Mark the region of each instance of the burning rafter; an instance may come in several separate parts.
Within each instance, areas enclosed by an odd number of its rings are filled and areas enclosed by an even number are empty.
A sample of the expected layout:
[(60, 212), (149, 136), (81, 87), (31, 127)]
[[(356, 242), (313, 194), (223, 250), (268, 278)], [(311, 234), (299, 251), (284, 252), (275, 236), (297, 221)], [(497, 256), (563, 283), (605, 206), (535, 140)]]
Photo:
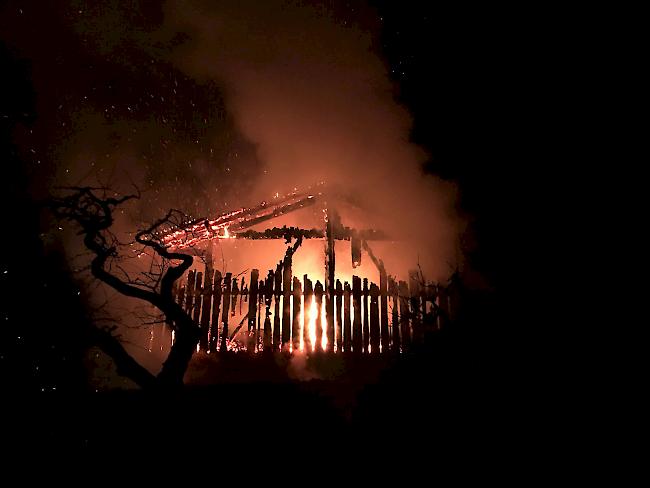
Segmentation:
[(165, 247), (178, 249), (189, 247), (203, 241), (218, 238), (230, 238), (235, 236), (246, 229), (265, 221), (310, 206), (314, 204), (319, 194), (293, 192), (283, 197), (276, 196), (273, 202), (263, 202), (252, 208), (244, 208), (223, 214), (214, 219), (200, 218), (187, 223), (183, 226), (158, 235)]
[[(295, 227), (275, 227), (261, 231), (255, 231), (249, 228), (263, 222), (313, 205), (322, 194), (321, 192), (308, 193), (295, 191), (287, 195), (281, 197), (277, 195), (271, 202), (261, 202), (257, 207), (245, 208), (223, 214), (214, 219), (201, 218), (190, 221), (183, 225), (158, 235), (165, 247), (180, 249), (193, 246), (203, 241), (219, 238), (275, 239), (285, 239), (288, 243), (293, 239), (301, 238), (308, 239), (324, 239), (326, 235), (324, 229), (303, 229)], [(383, 240), (389, 238), (381, 231), (371, 229), (357, 230), (341, 225), (339, 218), (332, 227), (333, 238), (339, 240)]]

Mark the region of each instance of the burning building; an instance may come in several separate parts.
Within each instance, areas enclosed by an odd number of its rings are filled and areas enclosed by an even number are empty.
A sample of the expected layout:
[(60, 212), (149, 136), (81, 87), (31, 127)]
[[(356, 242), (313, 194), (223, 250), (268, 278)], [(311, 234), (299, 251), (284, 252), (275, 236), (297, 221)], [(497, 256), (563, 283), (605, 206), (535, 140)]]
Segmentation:
[[(186, 279), (174, 289), (175, 298), (201, 327), (202, 334), (198, 349), (207, 353), (246, 350), (251, 353), (260, 351), (354, 353), (399, 353), (409, 348), (414, 341), (422, 341), (426, 332), (442, 328), (455, 309), (447, 286), (426, 281), (420, 270), (408, 270), (408, 280), (400, 280), (389, 273), (383, 259), (373, 251), (381, 243), (399, 247), (399, 240), (379, 229), (348, 227), (341, 215), (349, 213), (350, 200), (319, 183), (303, 191), (295, 190), (285, 195), (276, 194), (273, 198), (256, 206), (227, 212), (213, 218), (194, 219), (157, 235), (166, 247), (200, 256), (199, 265), (190, 270)], [(163, 327), (157, 331), (156, 346), (163, 349), (173, 342), (173, 335)], [(312, 222), (311, 227), (300, 226), (299, 222)], [(349, 253), (349, 258), (341, 260), (343, 250)], [(259, 272), (263, 265), (269, 268), (267, 273)], [(266, 227), (272, 219), (276, 226)], [(252, 270), (247, 261), (253, 261)]]

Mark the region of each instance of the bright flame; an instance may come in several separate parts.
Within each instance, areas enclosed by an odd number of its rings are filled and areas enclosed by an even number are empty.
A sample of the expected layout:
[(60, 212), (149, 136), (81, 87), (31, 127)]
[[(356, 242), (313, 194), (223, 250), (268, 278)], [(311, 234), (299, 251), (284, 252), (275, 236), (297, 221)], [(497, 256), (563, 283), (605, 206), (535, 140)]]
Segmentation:
[(325, 307), (326, 303), (326, 300), (324, 296), (321, 306), (320, 314), (322, 327), (322, 331), (321, 348), (323, 351), (327, 350), (328, 341), (327, 334), (327, 328), (326, 311)]
[(316, 345), (316, 328), (317, 308), (316, 304), (315, 297), (312, 296), (312, 298), (309, 310), (309, 315), (308, 332), (310, 340), (311, 347), (312, 353), (315, 349)]

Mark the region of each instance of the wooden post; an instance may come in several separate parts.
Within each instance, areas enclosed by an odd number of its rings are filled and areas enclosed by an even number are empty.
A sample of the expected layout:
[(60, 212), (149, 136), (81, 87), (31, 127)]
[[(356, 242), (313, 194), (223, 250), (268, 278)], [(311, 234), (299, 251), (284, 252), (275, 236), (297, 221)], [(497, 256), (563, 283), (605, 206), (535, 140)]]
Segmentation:
[(372, 283), (370, 287), (370, 342), (371, 352), (374, 354), (380, 354), (380, 335), (379, 312), (379, 288), (376, 284)]
[(292, 335), (292, 348), (294, 352), (299, 350), (300, 346), (300, 322), (301, 308), (302, 288), (300, 280), (295, 276), (293, 279), (293, 312)]
[(188, 277), (186, 291), (185, 296), (186, 300), (185, 305), (185, 312), (191, 316), (192, 306), (194, 295), (195, 273), (194, 269), (188, 272)]
[(201, 329), (200, 350), (205, 351), (209, 351), (209, 336), (210, 318), (212, 294), (212, 287), (213, 273), (211, 269), (207, 268), (204, 277), (202, 304), (201, 319)]
[(414, 343), (421, 344), (423, 341), (422, 325), (420, 315), (420, 282), (417, 271), (413, 270), (409, 272), (409, 286), (411, 310), (412, 338)]
[(292, 273), (292, 256), (290, 252), (287, 252), (284, 259), (283, 268), (283, 304), (282, 327), (282, 349), (288, 349), (291, 338), (291, 309), (290, 305)]
[(239, 314), (241, 317), (242, 313), (243, 302), (247, 301), (249, 293), (249, 289), (246, 286), (245, 282), (245, 278), (243, 275), (241, 279), (240, 289), (239, 310)]
[(256, 350), (259, 345), (259, 339), (261, 336), (262, 314), (262, 310), (265, 304), (265, 280), (259, 280), (258, 291), (257, 319), (256, 337), (255, 338)]
[(362, 333), (363, 341), (363, 352), (367, 353), (369, 352), (370, 338), (369, 310), (369, 300), (368, 279), (364, 277), (363, 282), (362, 298), (363, 302), (363, 335)]
[(230, 310), (231, 316), (235, 316), (237, 308), (237, 302), (240, 295), (240, 290), (239, 290), (237, 278), (233, 278), (231, 288), (231, 303)]
[(351, 302), (350, 304), (351, 290), (349, 282), (345, 282), (344, 287), (344, 307), (343, 330), (344, 328), (343, 343), (344, 351), (347, 353), (351, 351), (352, 344), (351, 313)]
[(336, 283), (336, 338), (337, 352), (342, 352), (343, 350), (343, 290), (341, 282), (337, 278)]
[(194, 294), (193, 313), (193, 321), (198, 325), (200, 324), (201, 302), (201, 298), (203, 290), (201, 286), (203, 278), (203, 272), (196, 272), (196, 282)]
[(335, 339), (334, 311), (335, 301), (335, 253), (334, 224), (333, 220), (340, 220), (336, 212), (333, 208), (328, 208), (328, 215), (326, 229), (327, 242), (326, 263), (325, 292), (325, 304), (327, 345), (326, 346), (326, 351), (333, 351)]
[(282, 285), (282, 262), (280, 262), (276, 269), (274, 279), (274, 296), (275, 304), (274, 309), (273, 332), (273, 350), (275, 351), (279, 350), (281, 346), (280, 335), (281, 331), (280, 314), (280, 301)]
[(210, 352), (216, 352), (218, 346), (219, 328), (220, 323), (219, 320), (219, 314), (221, 305), (222, 285), (222, 276), (220, 271), (216, 270), (214, 274), (213, 295), (213, 300), (212, 315), (210, 331)]
[(399, 304), (397, 283), (391, 277), (389, 280), (388, 290), (392, 299), (392, 321), (391, 325), (392, 329), (392, 349), (394, 353), (399, 353), (401, 346), (400, 339), (399, 316)]
[(223, 325), (222, 328), (221, 345), (220, 352), (227, 352), (227, 342), (229, 335), (228, 324), (230, 301), (231, 285), (231, 281), (232, 273), (226, 273), (224, 280), (223, 304), (222, 317), (222, 321)]
[(269, 270), (266, 280), (265, 287), (265, 312), (264, 331), (263, 348), (266, 353), (272, 351), (272, 334), (270, 316), (271, 315), (270, 310), (271, 304), (273, 297), (273, 293), (274, 275), (273, 270)]
[(251, 273), (249, 299), (248, 322), (248, 328), (247, 349), (249, 353), (254, 353), (256, 345), (256, 317), (258, 302), (258, 288), (259, 270), (254, 268)]
[(313, 289), (311, 281), (305, 273), (303, 281), (305, 287), (304, 294), (304, 316), (303, 333), (304, 349), (306, 353), (311, 352), (312, 347), (310, 334), (309, 333), (309, 325), (311, 321), (311, 305), (313, 294)]
[(362, 352), (362, 332), (361, 309), (361, 279), (357, 276), (353, 276), (353, 283), (352, 292), (353, 296), (354, 316), (353, 326), (352, 347), (354, 353), (358, 354)]
[(316, 309), (316, 318), (315, 322), (316, 334), (316, 351), (322, 351), (322, 346), (323, 328), (321, 312), (322, 308), (323, 296), (324, 291), (323, 286), (320, 281), (317, 281), (314, 292), (315, 297)]
[(380, 298), (380, 309), (381, 331), (382, 352), (387, 353), (390, 349), (390, 338), (388, 322), (388, 302), (387, 277), (385, 269), (380, 269), (380, 284), (379, 288)]
[(399, 286), (398, 290), (399, 296), (399, 307), (401, 340), (403, 349), (407, 352), (410, 348), (411, 342), (411, 337), (409, 321), (410, 316), (409, 303), (409, 297), (410, 297), (407, 285), (405, 281), (399, 281)]

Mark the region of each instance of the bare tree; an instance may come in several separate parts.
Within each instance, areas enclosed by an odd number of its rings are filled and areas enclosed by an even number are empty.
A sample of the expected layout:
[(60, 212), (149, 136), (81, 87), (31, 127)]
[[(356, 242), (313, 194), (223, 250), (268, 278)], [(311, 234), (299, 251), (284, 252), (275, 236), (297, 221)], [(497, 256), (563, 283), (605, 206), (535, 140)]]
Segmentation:
[[(187, 217), (177, 210), (171, 210), (163, 217), (137, 233), (133, 242), (121, 242), (112, 230), (116, 208), (128, 201), (140, 198), (140, 193), (118, 197), (106, 188), (86, 187), (64, 188), (66, 195), (49, 199), (48, 204), (58, 219), (69, 221), (78, 227), (85, 246), (91, 253), (90, 271), (94, 277), (123, 295), (139, 299), (152, 305), (161, 312), (161, 318), (175, 331), (175, 341), (158, 375), (153, 375), (136, 361), (124, 348), (118, 337), (114, 333), (116, 327), (104, 328), (92, 326), (89, 335), (91, 341), (113, 359), (117, 367), (118, 373), (131, 379), (143, 388), (177, 387), (183, 384), (183, 377), (200, 338), (200, 328), (173, 298), (172, 291), (173, 285), (193, 264), (192, 254), (172, 252), (164, 246), (158, 237), (160, 233), (180, 226)], [(145, 254), (151, 257), (151, 264), (148, 270), (134, 274), (124, 266), (125, 261)], [(131, 253), (125, 253), (124, 249), (130, 249)]]

